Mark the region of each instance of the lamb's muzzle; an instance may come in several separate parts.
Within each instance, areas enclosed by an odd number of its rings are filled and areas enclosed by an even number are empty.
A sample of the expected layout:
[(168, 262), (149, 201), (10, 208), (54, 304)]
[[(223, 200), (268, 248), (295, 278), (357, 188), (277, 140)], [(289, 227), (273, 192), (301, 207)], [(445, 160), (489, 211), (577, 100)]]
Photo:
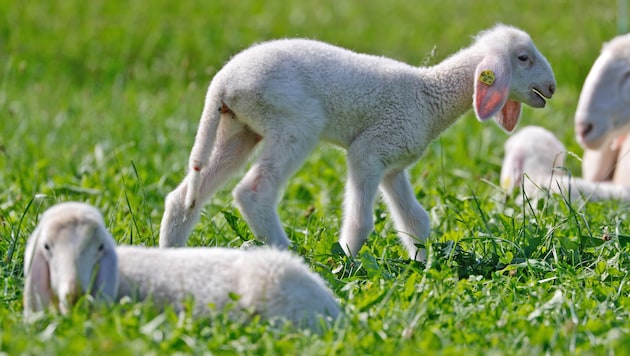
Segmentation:
[(540, 89), (536, 86), (532, 86), (531, 90), (533, 95), (531, 97), (529, 105), (533, 107), (541, 108), (545, 107), (546, 103), (546, 99), (551, 99), (551, 98), (555, 92), (555, 83), (549, 83), (542, 86), (542, 89)]

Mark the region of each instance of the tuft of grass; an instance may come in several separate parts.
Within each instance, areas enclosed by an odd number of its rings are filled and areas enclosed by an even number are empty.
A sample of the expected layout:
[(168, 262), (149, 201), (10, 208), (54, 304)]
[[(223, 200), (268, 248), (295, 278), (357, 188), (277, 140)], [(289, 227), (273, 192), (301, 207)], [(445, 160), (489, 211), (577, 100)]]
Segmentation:
[[(120, 244), (156, 246), (164, 196), (183, 178), (207, 87), (212, 76), (233, 54), (255, 42), (282, 37), (309, 37), (411, 63), (430, 65), (469, 43), (473, 34), (500, 21), (526, 29), (555, 69), (559, 90), (544, 110), (524, 109), (521, 126), (533, 124), (548, 127), (575, 154), (566, 161), (569, 172), (579, 173), (581, 150), (573, 138), (572, 119), (581, 85), (603, 42), (615, 36), (617, 15), (616, 4), (578, 0), (512, 2), (451, 0), (418, 2), (406, 0), (350, 2), (326, 0), (309, 3), (242, 1), (108, 1), (18, 2), (0, 0), (0, 206), (0, 354), (98, 353), (103, 354), (342, 354), (416, 353), (469, 354), (625, 354), (630, 347), (630, 246), (627, 203), (607, 202), (578, 205), (560, 196), (518, 204), (497, 187), (505, 135), (496, 125), (479, 123), (470, 112), (432, 143), (417, 165), (409, 169), (417, 197), (430, 213), (432, 228), (427, 264), (410, 261), (398, 241), (386, 207), (379, 201), (375, 208), (375, 229), (356, 259), (345, 258), (337, 246), (346, 162), (342, 151), (322, 144), (288, 183), (278, 209), (296, 253), (325, 278), (342, 302), (345, 318), (321, 334), (270, 325), (259, 320), (233, 320), (223, 311), (195, 320), (188, 313), (158, 312), (149, 302), (94, 306), (87, 300), (80, 302), (67, 318), (48, 312), (29, 325), (22, 318), (23, 255), (25, 242), (43, 210), (59, 202), (78, 199), (102, 209), (108, 227)], [(234, 180), (210, 200), (188, 244), (192, 246), (238, 246), (257, 243), (230, 198)]]

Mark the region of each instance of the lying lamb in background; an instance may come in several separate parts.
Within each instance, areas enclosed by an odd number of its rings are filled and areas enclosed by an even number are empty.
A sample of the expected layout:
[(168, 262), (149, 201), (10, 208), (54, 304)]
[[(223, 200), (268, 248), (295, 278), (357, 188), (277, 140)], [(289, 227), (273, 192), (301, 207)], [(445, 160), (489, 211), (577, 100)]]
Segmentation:
[(56, 205), (44, 213), (39, 224), (28, 240), (25, 255), (24, 313), (27, 318), (35, 312), (51, 307), (58, 308), (66, 314), (81, 295), (91, 294), (98, 300), (118, 300), (127, 296), (137, 300), (151, 299), (157, 307), (171, 306), (180, 311), (189, 297), (194, 300), (193, 315), (209, 314), (211, 305), (220, 311), (230, 302), (236, 307), (231, 312), (239, 312), (245, 309), (259, 315), (268, 320), (287, 319), (295, 325), (317, 329), (323, 324), (319, 321), (329, 322), (338, 317), (340, 309), (337, 301), (320, 276), (310, 270), (300, 259), (289, 252), (266, 248), (254, 248), (247, 250), (216, 248), (163, 249), (128, 246), (115, 247), (115, 241), (106, 229), (100, 211), (86, 204), (70, 202)]
[(290, 244), (277, 213), (277, 205), (282, 187), (320, 141), (330, 142), (346, 149), (348, 172), (344, 205), (344, 215), (339, 242), (347, 255), (355, 257), (373, 229), (373, 208), (379, 187), (392, 214), (400, 240), (408, 251), (410, 258), (425, 260), (425, 251), (417, 246), (428, 238), (430, 230), (428, 214), (417, 201), (405, 170), (422, 156), (428, 144), (473, 106), (477, 118), (482, 121), (492, 117), (507, 131), (513, 131), (520, 117), (521, 102), (540, 109), (555, 92), (556, 83), (551, 66), (537, 49), (527, 33), (510, 26), (500, 25), (479, 34), (472, 45), (459, 51), (433, 67), (416, 67), (384, 57), (362, 54), (313, 40), (289, 39), (268, 42), (256, 45), (234, 56), (214, 77), (207, 92), (203, 112), (189, 160), (189, 173), (178, 187), (167, 196), (160, 231), (160, 247), (184, 246), (204, 204), (246, 160), (257, 144), (262, 145), (258, 158), (234, 190), (234, 198), (244, 218), (257, 238), (279, 248), (287, 248)]
[(630, 186), (630, 140), (625, 139), (630, 127), (630, 33), (616, 37), (604, 45), (601, 53), (594, 63), (584, 83), (579, 99), (575, 116), (576, 134), (578, 142), (585, 148), (582, 166), (582, 174), (585, 179), (595, 181), (611, 181), (615, 183)]
[(549, 192), (560, 194), (574, 201), (583, 199), (591, 201), (608, 200), (617, 200), (630, 201), (630, 187), (609, 183), (588, 181), (580, 178), (576, 178), (566, 174), (566, 170), (563, 166), (566, 153), (564, 145), (550, 132), (542, 127), (534, 126), (529, 126), (520, 130), (508, 139), (504, 146), (505, 152), (500, 176), (502, 188), (511, 193), (516, 187), (522, 187), (527, 197), (534, 200), (545, 197)]

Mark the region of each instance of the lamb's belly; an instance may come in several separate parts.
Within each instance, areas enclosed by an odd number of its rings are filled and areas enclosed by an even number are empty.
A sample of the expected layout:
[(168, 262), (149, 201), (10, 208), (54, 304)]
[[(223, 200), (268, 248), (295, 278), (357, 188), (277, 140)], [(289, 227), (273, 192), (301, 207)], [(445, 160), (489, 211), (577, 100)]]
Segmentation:
[(332, 143), (345, 149), (349, 147), (358, 139), (362, 139), (368, 135), (373, 136), (373, 132), (376, 126), (373, 119), (364, 116), (360, 117), (356, 117), (356, 115), (345, 115), (342, 113), (328, 114), (328, 122), (323, 131), (322, 130), (321, 140)]

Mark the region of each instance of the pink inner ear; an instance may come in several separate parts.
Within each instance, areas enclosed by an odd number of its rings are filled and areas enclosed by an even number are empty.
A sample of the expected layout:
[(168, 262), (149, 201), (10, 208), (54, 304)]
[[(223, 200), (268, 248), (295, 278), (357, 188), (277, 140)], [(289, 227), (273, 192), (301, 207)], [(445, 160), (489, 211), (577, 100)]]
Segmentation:
[[(504, 56), (492, 53), (490, 53), (479, 63), (475, 70), (473, 104), (475, 113), (479, 120), (484, 121), (498, 113), (501, 110), (508, 98), (509, 94), (511, 75), (511, 66), (508, 60)], [(490, 73), (491, 77), (490, 81), (483, 73)]]
[(512, 100), (507, 100), (503, 107), (495, 117), (495, 121), (505, 130), (510, 133), (514, 130), (520, 118), (521, 114), (522, 107), (520, 102)]

